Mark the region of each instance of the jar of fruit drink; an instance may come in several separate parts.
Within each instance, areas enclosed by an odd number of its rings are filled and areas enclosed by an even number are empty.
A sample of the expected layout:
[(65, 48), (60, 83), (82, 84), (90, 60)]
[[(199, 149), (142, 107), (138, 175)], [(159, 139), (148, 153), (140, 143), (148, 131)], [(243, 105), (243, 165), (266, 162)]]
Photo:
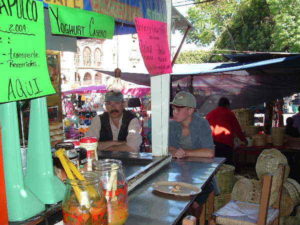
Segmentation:
[(106, 201), (99, 177), (98, 178), (97, 173), (91, 172), (87, 172), (83, 174), (86, 180), (84, 181), (76, 180), (72, 180), (68, 179), (66, 183), (67, 184), (67, 188), (64, 199), (62, 203), (63, 221), (65, 225), (108, 225), (107, 216), (107, 206)]
[(127, 188), (128, 190), (126, 179), (123, 170), (122, 164), (120, 160), (108, 159), (103, 160), (93, 161), (93, 169), (99, 173), (102, 184), (107, 202), (108, 214), (108, 225), (124, 225), (128, 217), (128, 193)]

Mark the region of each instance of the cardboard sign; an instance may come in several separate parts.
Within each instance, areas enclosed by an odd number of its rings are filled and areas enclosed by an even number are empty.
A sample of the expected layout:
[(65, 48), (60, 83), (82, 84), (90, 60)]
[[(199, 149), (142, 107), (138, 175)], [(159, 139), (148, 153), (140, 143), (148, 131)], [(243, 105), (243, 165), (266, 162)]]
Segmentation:
[(136, 18), (135, 21), (138, 34), (140, 50), (146, 67), (150, 75), (154, 75), (172, 73), (172, 67), (170, 58), (170, 54), (168, 41), (167, 34), (167, 24), (163, 22), (157, 21), (141, 18)]
[(45, 33), (43, 3), (30, 0), (26, 1), (20, 0), (14, 0), (15, 4), (10, 4), (3, 0), (0, 10), (0, 96), (0, 103), (7, 102), (38, 97), (53, 94), (55, 93), (50, 80), (46, 60)]
[[(113, 0), (108, 1), (106, 0), (91, 0), (92, 10), (99, 13), (112, 16), (117, 19), (123, 21), (131, 22), (133, 25), (134, 19), (134, 18), (139, 17), (143, 17), (142, 11), (140, 7), (141, 7), (142, 3), (140, 1), (131, 1), (125, 0), (127, 1)], [(139, 4), (136, 6), (130, 4), (130, 3), (134, 4), (132, 3)]]
[(44, 2), (48, 4), (52, 4), (61, 5), (74, 8), (78, 8), (83, 9), (84, 5), (84, 4), (83, 0), (43, 0)]
[(114, 19), (113, 17), (89, 11), (72, 8), (63, 6), (53, 5), (49, 5), (49, 13), (51, 25), (51, 30), (53, 34), (67, 35), (70, 36), (84, 37), (104, 39), (112, 39), (114, 32)]

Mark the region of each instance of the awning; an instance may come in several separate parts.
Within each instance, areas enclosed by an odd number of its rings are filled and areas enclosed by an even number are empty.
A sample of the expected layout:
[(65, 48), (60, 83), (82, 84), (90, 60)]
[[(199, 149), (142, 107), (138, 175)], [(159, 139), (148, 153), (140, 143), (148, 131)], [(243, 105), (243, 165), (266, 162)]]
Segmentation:
[[(184, 64), (176, 64), (173, 68), (174, 73), (172, 74), (173, 96), (178, 89), (189, 90), (193, 89), (195, 95), (197, 99), (198, 107), (202, 113), (206, 113), (215, 107), (220, 97), (225, 96), (231, 100), (233, 108), (249, 107), (273, 100), (288, 96), (294, 93), (300, 92), (300, 55), (292, 56), (247, 63), (228, 63)], [(121, 78), (127, 81), (144, 85), (150, 85), (150, 75), (143, 73), (127, 73), (123, 72)], [(113, 76), (114, 72), (100, 70), (99, 71)]]
[[(210, 74), (219, 75), (225, 74), (246, 75), (271, 74), (276, 74), (295, 73), (300, 72), (300, 54), (295, 56), (285, 57), (255, 62), (249, 63), (215, 63), (193, 64), (175, 64), (173, 68), (172, 79), (174, 81), (180, 79), (184, 76), (195, 75), (206, 75)], [(146, 73), (140, 73), (122, 72), (122, 79), (127, 81), (141, 85), (145, 85), (150, 86), (150, 75)], [(102, 73), (109, 75), (114, 76), (114, 71), (100, 70), (96, 70)]]
[[(78, 94), (82, 94), (101, 93), (106, 93), (107, 91), (106, 86), (104, 85), (93, 85), (95, 86), (91, 86), (83, 87), (79, 88), (62, 92), (62, 95)], [(122, 93), (126, 95), (130, 95), (136, 97), (142, 97), (147, 95), (150, 94), (150, 87), (146, 86), (139, 86), (137, 87), (133, 87), (124, 89), (122, 92)]]

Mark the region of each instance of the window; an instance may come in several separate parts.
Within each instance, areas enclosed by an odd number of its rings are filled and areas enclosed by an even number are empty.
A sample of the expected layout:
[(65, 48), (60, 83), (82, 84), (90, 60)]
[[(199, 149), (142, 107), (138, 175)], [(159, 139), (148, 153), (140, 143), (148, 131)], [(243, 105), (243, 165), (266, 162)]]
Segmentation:
[(77, 53), (75, 53), (74, 57), (74, 61), (76, 66), (79, 66), (80, 62), (80, 50), (81, 49), (77, 48)]
[(83, 51), (83, 65), (86, 66), (91, 66), (91, 49), (89, 47), (85, 47)]
[(101, 65), (102, 57), (102, 53), (100, 49), (98, 48), (96, 48), (94, 55), (94, 65), (98, 67)]
[(101, 84), (102, 82), (102, 74), (99, 72), (98, 71), (95, 75), (95, 83), (97, 84)]
[(75, 83), (80, 83), (80, 76), (76, 71), (75, 74)]
[(92, 78), (91, 74), (87, 72), (88, 73), (85, 73), (83, 80), (84, 84), (86, 85), (90, 85), (92, 82)]

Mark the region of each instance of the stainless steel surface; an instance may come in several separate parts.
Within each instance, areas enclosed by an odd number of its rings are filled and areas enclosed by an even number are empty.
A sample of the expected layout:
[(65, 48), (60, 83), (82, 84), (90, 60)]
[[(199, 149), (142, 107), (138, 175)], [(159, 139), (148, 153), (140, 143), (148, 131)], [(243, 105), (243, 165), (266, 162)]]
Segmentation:
[(171, 156), (153, 157), (151, 153), (140, 153), (122, 152), (118, 151), (114, 152), (110, 151), (98, 151), (98, 159), (116, 159), (121, 160), (128, 185), (128, 191), (132, 191), (135, 187), (141, 183), (151, 175), (159, 170), (163, 166), (171, 161)]
[(186, 198), (164, 195), (158, 194), (153, 192), (152, 183), (159, 181), (177, 181), (190, 183), (202, 189), (206, 183), (209, 182), (218, 169), (225, 160), (224, 158), (216, 158), (212, 160), (204, 159), (191, 159), (188, 161), (183, 161), (177, 160), (173, 161), (168, 165), (163, 168), (130, 193), (129, 198), (129, 217), (125, 225), (167, 225), (176, 224), (190, 204), (191, 204), (195, 197), (190, 198)]

